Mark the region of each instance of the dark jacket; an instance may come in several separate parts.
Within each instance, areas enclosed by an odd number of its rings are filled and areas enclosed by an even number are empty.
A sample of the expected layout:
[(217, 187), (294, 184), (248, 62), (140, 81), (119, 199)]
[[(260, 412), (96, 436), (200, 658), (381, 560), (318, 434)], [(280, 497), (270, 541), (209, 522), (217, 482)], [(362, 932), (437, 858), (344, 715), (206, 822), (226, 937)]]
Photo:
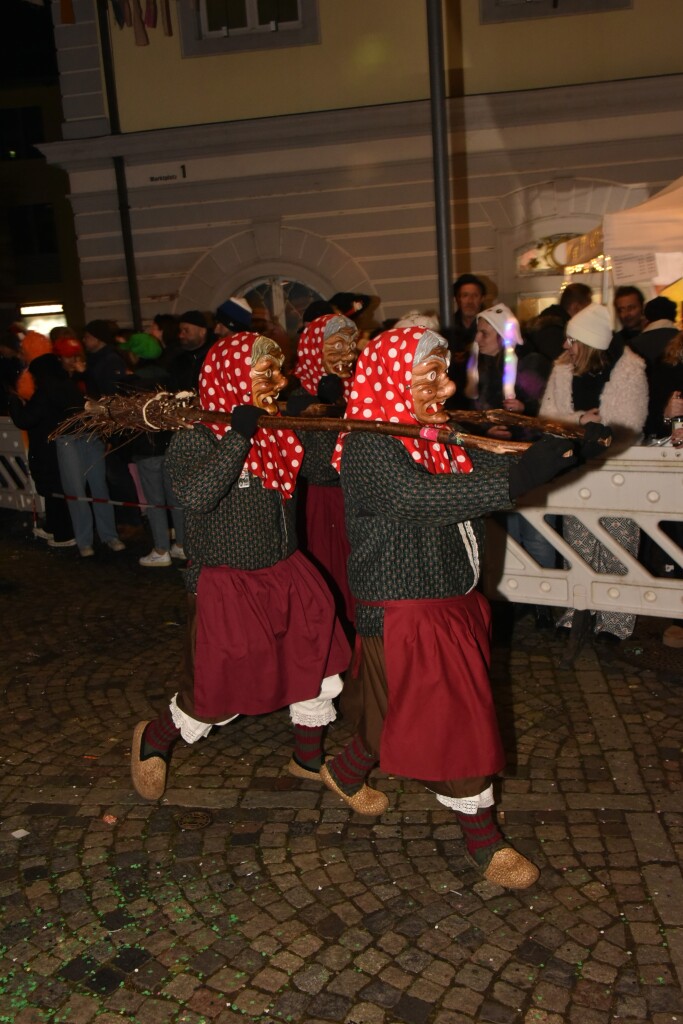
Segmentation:
[(202, 347), (192, 350), (180, 349), (168, 363), (167, 367), (170, 383), (170, 390), (175, 391), (192, 391), (197, 390), (200, 373), (204, 361), (210, 349), (215, 343), (216, 339), (213, 334), (207, 333), (206, 339)]
[(568, 313), (557, 303), (545, 308), (537, 317), (528, 322), (525, 329), (525, 346), (521, 354), (525, 355), (531, 352), (538, 353), (548, 361), (548, 376), (554, 361), (562, 354), (565, 337), (565, 329), (570, 318)]
[[(136, 366), (134, 372), (126, 377), (120, 389), (122, 393), (131, 392), (135, 393), (144, 392), (154, 393), (160, 390), (170, 390), (170, 383), (168, 369), (158, 360), (140, 360)], [(173, 435), (173, 431), (144, 431), (135, 436), (126, 447), (128, 458), (134, 462), (163, 455), (166, 451)]]
[[(465, 395), (466, 381), (461, 389), (449, 400), (448, 407), (453, 409), (476, 410), (502, 409), (504, 400), (503, 383), (504, 356), (502, 350), (495, 357), (479, 353), (478, 362), (479, 385), (477, 398), (470, 399)], [(530, 416), (537, 416), (541, 400), (547, 379), (546, 370), (546, 360), (537, 353), (531, 353), (518, 360), (515, 388), (515, 397), (524, 404), (523, 414)], [(508, 428), (514, 440), (536, 440), (540, 435), (540, 431), (528, 432), (526, 428), (513, 426)], [(465, 428), (468, 432), (486, 436), (491, 428), (491, 424), (475, 424), (468, 421)]]
[(83, 408), (83, 396), (62, 366), (60, 360), (54, 354), (46, 354), (33, 360), (30, 364), (30, 370), (35, 382), (35, 394), (25, 403), (16, 395), (9, 395), (9, 413), (15, 425), (28, 433), (29, 449), (28, 459), (30, 471), (39, 494), (45, 495), (62, 490), (57, 459), (55, 442), (49, 440), (49, 435), (66, 419)]
[(645, 436), (665, 437), (671, 433), (670, 424), (663, 419), (663, 412), (673, 392), (680, 391), (683, 395), (683, 363), (672, 365), (663, 363), (659, 361), (651, 368), (649, 376), (649, 391), (648, 414), (645, 429)]
[(675, 326), (663, 326), (644, 330), (634, 338), (628, 342), (630, 348), (644, 359), (649, 368), (659, 361), (668, 344), (679, 332)]
[(126, 365), (120, 354), (111, 345), (107, 345), (96, 352), (87, 352), (85, 378), (87, 395), (92, 398), (99, 398), (105, 395), (115, 394), (126, 375), (127, 371)]
[(448, 372), (449, 377), (456, 385), (457, 392), (463, 391), (466, 381), (466, 367), (468, 355), (477, 331), (477, 321), (476, 317), (468, 327), (463, 324), (461, 311), (457, 310), (454, 315), (453, 326), (441, 329), (440, 333), (447, 339), (451, 356)]

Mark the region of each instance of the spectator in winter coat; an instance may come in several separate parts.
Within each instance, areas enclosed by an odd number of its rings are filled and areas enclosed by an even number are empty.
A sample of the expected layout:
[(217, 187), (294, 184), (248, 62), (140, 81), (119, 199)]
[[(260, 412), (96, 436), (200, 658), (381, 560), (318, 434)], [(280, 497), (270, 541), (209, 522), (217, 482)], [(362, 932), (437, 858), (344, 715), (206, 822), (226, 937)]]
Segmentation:
[[(582, 427), (594, 422), (609, 427), (617, 443), (624, 446), (638, 442), (642, 435), (648, 409), (648, 388), (644, 361), (627, 346), (615, 362), (609, 350), (612, 339), (611, 318), (608, 308), (592, 303), (574, 316), (567, 324), (564, 354), (554, 365), (541, 405), (540, 417)], [(574, 515), (563, 518), (563, 536), (596, 572), (626, 574), (626, 568)], [(598, 611), (595, 615), (594, 632), (620, 639), (630, 636), (635, 626), (635, 616), (626, 613)], [(608, 516), (603, 522), (605, 529), (630, 553), (637, 556), (640, 531), (632, 519)], [(557, 625), (570, 627), (575, 613), (569, 609)]]
[(16, 426), (28, 432), (28, 457), (29, 467), (37, 492), (43, 497), (45, 505), (45, 530), (49, 545), (53, 547), (73, 547), (76, 542), (60, 476), (56, 442), (50, 439), (50, 435), (64, 419), (82, 408), (82, 396), (63, 368), (58, 357), (50, 352), (31, 360), (29, 367), (34, 388), (32, 396), (25, 402), (16, 394), (9, 396), (9, 413)]
[(115, 336), (109, 321), (93, 320), (86, 325), (83, 336), (83, 344), (86, 354), (86, 391), (89, 397), (94, 398), (115, 394), (126, 375), (126, 364), (115, 347)]
[[(130, 448), (130, 456), (137, 470), (147, 506), (145, 510), (154, 545), (150, 553), (139, 558), (139, 564), (144, 567), (170, 567), (173, 559), (184, 560), (184, 515), (174, 491), (166, 463), (166, 451), (173, 435), (170, 431), (146, 431), (134, 439)], [(143, 332), (135, 333), (121, 346), (132, 363), (133, 373), (126, 381), (126, 388), (155, 391), (157, 387), (168, 387), (168, 373), (159, 361), (162, 355), (162, 347), (155, 337)], [(172, 543), (169, 525), (169, 514), (173, 525), (175, 536)]]
[(545, 358), (546, 377), (549, 376), (554, 362), (562, 353), (564, 346), (566, 325), (571, 318), (592, 302), (592, 289), (580, 282), (570, 284), (562, 291), (559, 302), (546, 308), (526, 325), (524, 356), (529, 352), (534, 352)]

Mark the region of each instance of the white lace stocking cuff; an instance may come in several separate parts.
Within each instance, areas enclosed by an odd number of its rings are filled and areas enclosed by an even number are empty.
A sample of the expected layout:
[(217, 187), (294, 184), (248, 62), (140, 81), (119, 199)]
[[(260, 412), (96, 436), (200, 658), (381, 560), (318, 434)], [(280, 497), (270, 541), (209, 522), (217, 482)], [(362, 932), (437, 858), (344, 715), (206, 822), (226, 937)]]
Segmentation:
[(435, 794), (438, 802), (447, 807), (460, 813), (474, 815), (480, 809), (489, 807), (494, 804), (493, 789), (491, 784), (487, 789), (476, 795), (471, 797), (457, 798), (450, 797), (439, 794)]
[[(180, 730), (181, 736), (187, 743), (191, 744), (209, 735), (213, 725), (200, 722), (188, 715), (178, 707), (175, 694), (171, 700), (170, 704), (170, 708), (174, 725)], [(239, 716), (235, 715), (222, 722), (214, 724), (225, 725)]]

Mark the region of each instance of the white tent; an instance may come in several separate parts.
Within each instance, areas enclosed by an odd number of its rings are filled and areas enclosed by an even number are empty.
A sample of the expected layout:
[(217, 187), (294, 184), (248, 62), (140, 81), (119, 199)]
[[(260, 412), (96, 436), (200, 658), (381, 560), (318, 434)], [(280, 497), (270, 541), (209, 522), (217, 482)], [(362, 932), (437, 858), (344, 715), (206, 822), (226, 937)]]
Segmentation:
[(611, 256), (620, 256), (637, 252), (680, 253), (683, 249), (683, 178), (679, 178), (669, 186), (642, 203), (622, 211), (605, 214), (603, 218), (603, 234), (605, 251)]
[(654, 285), (666, 286), (683, 277), (683, 178), (679, 178), (665, 189), (638, 205), (621, 211), (604, 214), (602, 227), (567, 243), (567, 264), (571, 266), (588, 262), (607, 254), (611, 259), (614, 283), (618, 284), (649, 281)]
[(635, 280), (648, 280), (657, 285), (666, 286), (683, 277), (683, 178), (679, 178), (666, 188), (641, 204), (619, 212), (605, 214), (603, 220), (604, 251), (611, 256), (614, 280), (617, 284)]

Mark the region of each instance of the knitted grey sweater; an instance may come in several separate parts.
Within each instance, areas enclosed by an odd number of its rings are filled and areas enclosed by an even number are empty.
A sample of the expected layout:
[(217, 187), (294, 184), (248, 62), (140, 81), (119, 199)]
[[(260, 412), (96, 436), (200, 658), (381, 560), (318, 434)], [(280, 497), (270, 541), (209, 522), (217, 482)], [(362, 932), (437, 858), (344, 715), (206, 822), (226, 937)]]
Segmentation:
[[(357, 432), (346, 437), (341, 466), (341, 482), (344, 493), (347, 530), (351, 547), (348, 569), (351, 589), (356, 599), (370, 601), (450, 597), (465, 594), (473, 584), (474, 574), (468, 550), (458, 525), (470, 520), (476, 554), (480, 557), (484, 528), (482, 516), (489, 512), (512, 508), (509, 492), (509, 457), (469, 450), (474, 467), (472, 474), (432, 474), (415, 463), (403, 445), (395, 438)], [(357, 605), (357, 630), (362, 636), (382, 635), (383, 609)]]
[(202, 566), (226, 566), (246, 570), (266, 568), (291, 555), (297, 548), (295, 517), (296, 498), (284, 499), (279, 492), (264, 487), (260, 478), (242, 470), (251, 442), (235, 431), (230, 431), (221, 440), (206, 426), (198, 425), (193, 429), (177, 431), (167, 451), (167, 465), (176, 494), (185, 514), (185, 549), (190, 563), (184, 575), (186, 588), (194, 593)]

